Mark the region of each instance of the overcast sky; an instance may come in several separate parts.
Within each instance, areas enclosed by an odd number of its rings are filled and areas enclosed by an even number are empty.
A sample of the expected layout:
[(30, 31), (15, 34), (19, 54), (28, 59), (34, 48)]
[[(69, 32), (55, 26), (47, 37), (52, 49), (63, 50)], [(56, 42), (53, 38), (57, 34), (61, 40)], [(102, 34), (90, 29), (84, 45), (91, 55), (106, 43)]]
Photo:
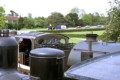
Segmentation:
[(29, 12), (30, 13), (31, 13), (33, 17), (43, 16), (46, 17), (50, 15), (52, 11), (53, 12), (59, 12), (63, 14), (64, 15), (68, 14), (72, 8), (76, 7), (80, 9), (84, 9), (86, 13), (90, 13), (99, 12), (101, 14), (105, 14), (108, 9), (110, 8), (109, 5), (111, 4), (107, 3), (111, 0), (1, 0), (0, 2), (0, 6), (3, 6), (4, 7), (7, 14), (11, 12), (8, 11), (13, 10), (18, 13), (19, 13), (19, 15), (23, 16), (27, 16)]

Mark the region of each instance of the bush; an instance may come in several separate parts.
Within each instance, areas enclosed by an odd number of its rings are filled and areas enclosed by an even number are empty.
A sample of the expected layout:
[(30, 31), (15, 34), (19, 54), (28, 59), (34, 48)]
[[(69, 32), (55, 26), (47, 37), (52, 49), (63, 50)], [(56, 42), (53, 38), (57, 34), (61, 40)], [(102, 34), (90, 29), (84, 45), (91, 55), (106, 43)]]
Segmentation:
[(37, 32), (45, 32), (56, 33), (69, 32), (73, 32), (86, 31), (96, 31), (105, 30), (105, 28), (90, 28), (88, 29), (71, 29), (59, 30), (40, 30)]

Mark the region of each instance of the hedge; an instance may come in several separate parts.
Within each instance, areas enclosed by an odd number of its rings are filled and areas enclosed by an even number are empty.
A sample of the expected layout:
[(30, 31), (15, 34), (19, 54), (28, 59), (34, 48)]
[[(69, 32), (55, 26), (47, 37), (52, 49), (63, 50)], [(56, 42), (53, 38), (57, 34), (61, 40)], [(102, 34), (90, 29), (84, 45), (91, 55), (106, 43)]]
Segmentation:
[(73, 32), (86, 31), (96, 31), (105, 30), (105, 28), (88, 28), (86, 29), (70, 29), (58, 30), (40, 30), (37, 32), (45, 32), (56, 33), (69, 32)]

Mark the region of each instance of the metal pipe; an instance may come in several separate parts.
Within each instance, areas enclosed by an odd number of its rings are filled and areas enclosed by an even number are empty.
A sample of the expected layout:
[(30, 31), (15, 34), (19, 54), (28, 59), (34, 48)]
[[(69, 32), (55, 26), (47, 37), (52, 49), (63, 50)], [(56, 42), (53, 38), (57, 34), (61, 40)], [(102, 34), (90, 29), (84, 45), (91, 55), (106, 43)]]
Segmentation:
[(88, 42), (88, 54), (91, 59), (93, 57), (92, 46), (92, 41), (90, 39)]

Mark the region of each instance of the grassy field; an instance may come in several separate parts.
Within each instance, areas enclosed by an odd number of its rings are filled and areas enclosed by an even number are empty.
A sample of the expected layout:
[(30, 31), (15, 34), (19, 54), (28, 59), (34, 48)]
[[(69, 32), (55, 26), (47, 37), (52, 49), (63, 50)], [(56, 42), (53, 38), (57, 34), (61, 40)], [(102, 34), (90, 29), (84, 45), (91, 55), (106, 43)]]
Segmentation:
[(77, 44), (78, 42), (86, 40), (83, 38), (70, 38), (69, 41), (71, 43)]
[[(104, 30), (100, 30), (100, 31), (79, 31), (79, 32), (63, 32), (59, 34), (89, 34), (89, 33), (98, 34), (99, 35), (103, 34)], [(73, 43), (75, 44), (86, 39), (85, 38), (72, 38), (71, 36), (69, 40), (70, 43)], [(36, 31), (39, 30), (39, 31), (47, 30), (47, 28), (38, 28), (38, 29), (32, 29), (32, 30), (36, 30)], [(23, 30), (26, 30), (26, 29), (23, 29)], [(27, 29), (28, 30), (28, 29)], [(31, 29), (30, 29), (31, 30)]]
[[(97, 31), (89, 32), (91, 31), (78, 32), (73, 32), (67, 33), (69, 32), (63, 33), (61, 34), (87, 34), (91, 33), (100, 35), (103, 34), (104, 30), (102, 31)], [(70, 38), (69, 41), (71, 43), (77, 44), (78, 42), (83, 41), (86, 39), (84, 38)]]
[(63, 32), (60, 34), (90, 34), (91, 33), (101, 35), (104, 31), (105, 30), (101, 31), (88, 31), (76, 32)]

